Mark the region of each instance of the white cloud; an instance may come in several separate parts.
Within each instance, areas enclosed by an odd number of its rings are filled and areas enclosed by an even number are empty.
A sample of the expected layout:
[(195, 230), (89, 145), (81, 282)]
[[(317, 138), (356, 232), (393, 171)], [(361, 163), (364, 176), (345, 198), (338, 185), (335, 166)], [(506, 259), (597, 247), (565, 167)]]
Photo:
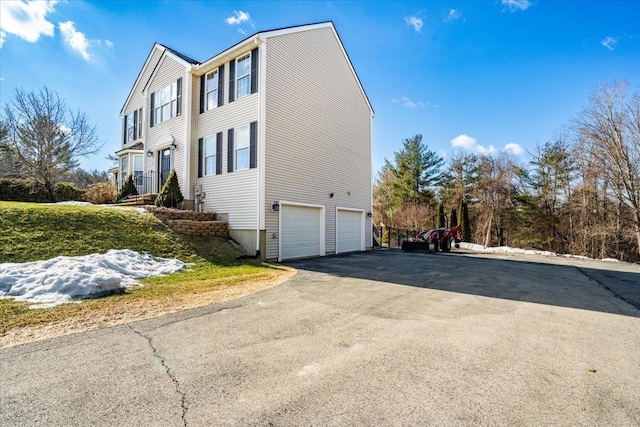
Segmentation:
[(419, 107), (424, 107), (425, 105), (424, 103), (419, 101), (417, 102), (412, 101), (412, 100), (405, 96), (400, 97), (392, 99), (393, 103), (402, 105), (405, 107), (413, 109)]
[(420, 18), (416, 16), (412, 16), (408, 17), (403, 18), (407, 24), (408, 25), (413, 26), (416, 32), (420, 32), (423, 25), (423, 20)]
[(519, 144), (515, 143), (509, 143), (507, 144), (506, 144), (503, 150), (504, 151), (511, 151), (513, 154), (518, 155), (523, 154), (524, 150)]
[(85, 33), (80, 32), (75, 29), (75, 25), (73, 21), (66, 21), (58, 24), (60, 30), (63, 36), (66, 43), (74, 50), (78, 51), (86, 61), (90, 61), (90, 56), (87, 50), (89, 47), (89, 43), (84, 34)]
[(450, 9), (449, 12), (448, 16), (445, 18), (444, 22), (449, 23), (447, 22), (452, 22), (456, 20), (461, 20), (461, 18), (463, 23), (465, 21), (464, 20), (461, 12), (455, 9)]
[(0, 31), (0, 47), (1, 49), (4, 44), (6, 39), (6, 33), (2, 31)]
[(233, 11), (233, 16), (231, 16), (226, 19), (226, 23), (230, 25), (234, 25), (239, 24), (243, 22), (249, 21), (250, 17), (251, 16), (247, 13), (240, 10), (241, 11)]
[(601, 41), (601, 45), (605, 47), (611, 51), (614, 50), (619, 40), (618, 38), (607, 36)]
[(238, 31), (238, 33), (242, 35), (246, 35), (248, 33), (243, 29), (239, 28)]
[(0, 14), (2, 18), (0, 21), (0, 29), (4, 30), (2, 36), (3, 44), (7, 34), (13, 34), (31, 43), (37, 42), (41, 35), (52, 37), (54, 34), (54, 25), (46, 19), (46, 15), (54, 11), (57, 0), (52, 0), (48, 1), (32, 1), (28, 2), (18, 1), (0, 1)]
[(513, 12), (517, 10), (523, 10), (523, 11), (529, 8), (532, 4), (530, 0), (502, 0), (501, 2), (504, 7), (503, 11), (507, 10), (511, 12)]
[[(461, 134), (454, 138), (450, 142), (453, 147), (458, 147), (470, 152), (480, 154), (493, 154), (498, 150), (493, 145), (489, 145), (488, 147), (478, 144), (476, 139), (465, 134)], [(513, 154), (518, 155), (522, 154), (524, 150), (521, 146), (515, 143), (509, 143), (500, 151), (511, 151)]]
[(496, 151), (495, 146), (494, 148), (491, 144), (488, 148), (478, 144), (475, 138), (473, 138), (465, 134), (461, 134), (454, 138), (450, 142), (453, 147), (459, 147), (465, 150), (481, 154), (490, 154)]
[(114, 43), (113, 42), (109, 40), (105, 40), (104, 42), (105, 44), (108, 48), (112, 48), (114, 47)]

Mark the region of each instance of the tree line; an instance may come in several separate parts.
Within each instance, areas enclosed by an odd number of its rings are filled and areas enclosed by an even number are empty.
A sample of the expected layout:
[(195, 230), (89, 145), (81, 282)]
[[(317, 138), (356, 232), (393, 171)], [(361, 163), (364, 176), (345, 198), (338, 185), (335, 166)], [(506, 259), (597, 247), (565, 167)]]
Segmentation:
[(464, 227), (467, 240), (487, 246), (504, 246), (523, 247), (602, 258), (614, 258), (635, 262), (640, 262), (640, 93), (632, 90), (628, 81), (617, 80), (595, 89), (585, 107), (570, 123), (528, 154), (524, 161), (505, 151), (492, 155), (477, 155), (457, 151), (446, 161), (422, 142), (422, 135), (416, 135), (407, 139), (391, 161), (387, 160), (377, 175), (374, 185), (374, 221), (388, 226), (418, 230), (441, 226), (443, 214), (451, 221), (459, 221), (467, 213), (469, 222)]

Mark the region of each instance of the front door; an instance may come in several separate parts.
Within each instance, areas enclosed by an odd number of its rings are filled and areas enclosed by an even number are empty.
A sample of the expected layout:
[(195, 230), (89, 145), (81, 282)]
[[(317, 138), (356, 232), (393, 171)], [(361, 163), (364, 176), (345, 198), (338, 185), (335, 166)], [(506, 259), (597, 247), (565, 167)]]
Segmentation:
[(159, 165), (159, 187), (158, 192), (160, 190), (166, 181), (170, 172), (171, 160), (171, 149), (165, 149), (160, 152)]

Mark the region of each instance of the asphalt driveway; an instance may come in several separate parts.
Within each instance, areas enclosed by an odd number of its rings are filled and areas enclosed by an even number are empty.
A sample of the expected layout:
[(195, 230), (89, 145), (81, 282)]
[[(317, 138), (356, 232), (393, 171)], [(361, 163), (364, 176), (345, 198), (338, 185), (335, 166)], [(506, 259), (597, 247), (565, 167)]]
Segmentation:
[(640, 312), (635, 295), (640, 284), (640, 266), (517, 256), (404, 253), (390, 250), (289, 263), (300, 272), (286, 284), (242, 299), (127, 325), (33, 343), (0, 350), (0, 425), (498, 425), (640, 425)]

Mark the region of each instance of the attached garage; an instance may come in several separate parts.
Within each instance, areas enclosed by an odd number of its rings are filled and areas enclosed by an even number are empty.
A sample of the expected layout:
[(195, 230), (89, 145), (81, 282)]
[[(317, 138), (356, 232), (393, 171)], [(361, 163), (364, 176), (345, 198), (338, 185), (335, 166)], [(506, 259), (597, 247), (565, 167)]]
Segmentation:
[(324, 208), (323, 206), (289, 203), (280, 201), (280, 223), (279, 225), (280, 235), (279, 261), (290, 259), (325, 255), (325, 239)]
[(365, 225), (364, 211), (344, 208), (336, 208), (336, 253), (361, 251), (365, 250)]

